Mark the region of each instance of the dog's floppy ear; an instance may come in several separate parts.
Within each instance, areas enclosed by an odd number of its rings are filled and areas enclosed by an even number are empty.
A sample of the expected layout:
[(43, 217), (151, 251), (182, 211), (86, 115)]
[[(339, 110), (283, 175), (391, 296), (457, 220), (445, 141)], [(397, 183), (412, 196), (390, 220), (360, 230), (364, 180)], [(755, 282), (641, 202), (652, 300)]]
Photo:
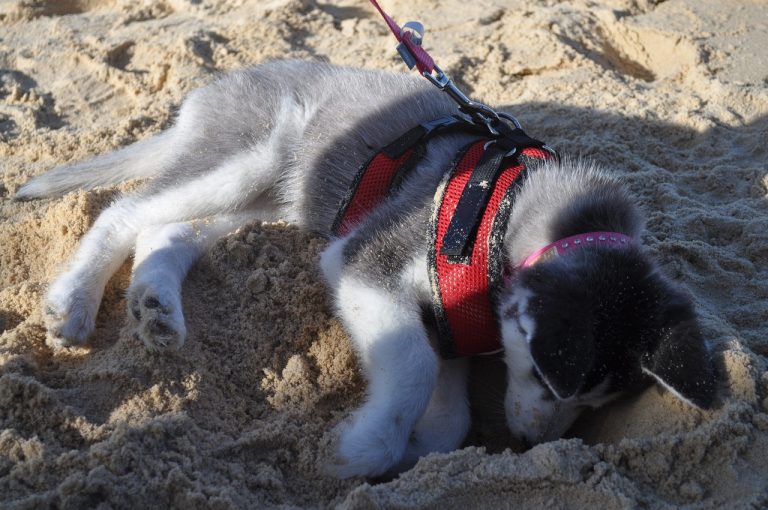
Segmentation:
[(537, 324), (537, 329), (530, 342), (530, 350), (535, 366), (541, 377), (555, 396), (559, 399), (565, 399), (575, 395), (582, 386), (594, 363), (595, 347), (591, 330), (584, 325), (587, 320), (570, 310), (563, 310), (561, 315), (553, 317), (547, 324)]
[(662, 386), (671, 392), (679, 399), (697, 408), (708, 409), (714, 407), (718, 386), (719, 376), (717, 367), (713, 358), (703, 339), (695, 319), (691, 319), (680, 322), (665, 330), (654, 351), (644, 354), (641, 359), (641, 367), (643, 372), (651, 376)]

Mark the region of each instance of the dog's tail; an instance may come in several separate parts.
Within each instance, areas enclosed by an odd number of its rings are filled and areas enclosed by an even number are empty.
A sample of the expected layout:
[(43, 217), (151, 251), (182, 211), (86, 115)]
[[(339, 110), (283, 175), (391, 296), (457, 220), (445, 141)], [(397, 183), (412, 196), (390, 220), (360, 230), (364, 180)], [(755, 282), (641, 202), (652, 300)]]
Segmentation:
[(83, 162), (61, 166), (35, 177), (24, 184), (17, 190), (14, 198), (18, 200), (27, 200), (45, 197), (56, 197), (77, 189), (89, 189), (99, 186), (109, 185), (136, 178), (149, 178), (162, 173), (173, 156), (171, 148), (173, 131), (172, 129), (113, 152), (98, 156)]

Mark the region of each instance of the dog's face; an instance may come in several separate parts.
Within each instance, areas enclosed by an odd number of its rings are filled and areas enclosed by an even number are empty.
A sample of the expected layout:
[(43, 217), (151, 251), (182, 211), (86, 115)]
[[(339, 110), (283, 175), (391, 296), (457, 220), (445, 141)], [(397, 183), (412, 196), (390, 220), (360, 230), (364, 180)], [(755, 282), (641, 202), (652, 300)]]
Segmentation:
[(560, 438), (584, 408), (597, 407), (625, 392), (640, 389), (655, 381), (689, 404), (702, 408), (711, 407), (715, 398), (717, 377), (716, 367), (699, 331), (690, 300), (666, 281), (639, 247), (621, 248), (590, 248), (519, 270), (498, 301), (508, 368), (508, 383), (505, 404), (508, 425), (515, 436), (534, 443)]

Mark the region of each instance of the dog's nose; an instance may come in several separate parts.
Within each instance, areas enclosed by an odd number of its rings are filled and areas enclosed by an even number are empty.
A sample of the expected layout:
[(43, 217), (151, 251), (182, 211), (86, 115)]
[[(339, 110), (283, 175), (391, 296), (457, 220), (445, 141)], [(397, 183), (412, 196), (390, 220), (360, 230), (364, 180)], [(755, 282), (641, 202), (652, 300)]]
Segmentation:
[(510, 435), (512, 439), (517, 446), (521, 451), (526, 451), (530, 449), (542, 441), (537, 440), (536, 436), (527, 432), (515, 431), (510, 430)]

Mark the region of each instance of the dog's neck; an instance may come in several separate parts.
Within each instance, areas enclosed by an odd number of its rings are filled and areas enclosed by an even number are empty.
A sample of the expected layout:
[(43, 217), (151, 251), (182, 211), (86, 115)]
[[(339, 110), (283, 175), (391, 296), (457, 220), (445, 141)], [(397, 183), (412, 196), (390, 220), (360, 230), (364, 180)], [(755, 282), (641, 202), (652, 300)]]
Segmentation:
[(541, 248), (568, 237), (591, 232), (614, 232), (639, 240), (643, 224), (635, 205), (622, 189), (589, 166), (574, 161), (564, 166), (554, 161), (535, 165), (515, 200), (505, 240), (508, 259), (514, 263), (522, 261)]

